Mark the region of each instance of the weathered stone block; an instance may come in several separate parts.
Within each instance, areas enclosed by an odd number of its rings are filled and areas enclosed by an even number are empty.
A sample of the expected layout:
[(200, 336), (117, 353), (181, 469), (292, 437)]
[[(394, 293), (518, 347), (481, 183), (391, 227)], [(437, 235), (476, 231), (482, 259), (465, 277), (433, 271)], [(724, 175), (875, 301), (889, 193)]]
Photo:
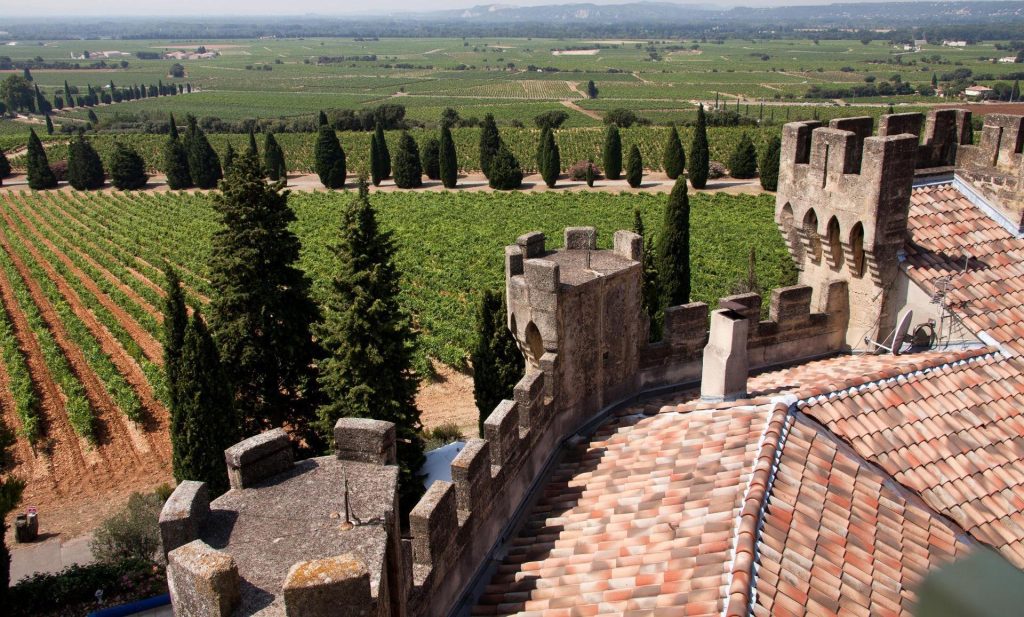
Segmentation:
[(526, 260), (541, 256), (545, 253), (545, 235), (541, 232), (531, 232), (520, 236), (516, 239), (516, 243), (522, 250), (523, 256)]
[(923, 117), (921, 113), (903, 113), (899, 114), (890, 114), (881, 116), (879, 126), (878, 136), (884, 136), (906, 134), (920, 135)]
[(735, 400), (746, 396), (746, 383), (749, 370), (747, 351), (749, 320), (737, 312), (725, 308), (712, 312), (711, 330), (708, 344), (704, 351), (701, 386), (701, 398), (708, 401)]
[(343, 555), (296, 563), (291, 567), (283, 585), (285, 613), (288, 617), (321, 617), (327, 615), (342, 615), (356, 617), (369, 617), (376, 614), (376, 603), (372, 597), (369, 571), (360, 558), (349, 552)]
[(538, 259), (529, 259), (524, 262), (525, 275), (528, 285), (532, 289), (536, 289), (548, 292), (555, 292), (559, 291), (560, 277), (559, 265), (553, 261)]
[(719, 309), (727, 308), (733, 310), (755, 323), (760, 319), (760, 314), (762, 302), (762, 297), (756, 293), (745, 293), (725, 297), (720, 299), (719, 304)]
[(492, 465), (501, 466), (515, 458), (518, 441), (519, 412), (517, 404), (509, 400), (503, 400), (487, 418), (484, 423), (485, 436), (490, 444)]
[(532, 417), (541, 410), (537, 408), (542, 404), (542, 398), (544, 390), (544, 373), (540, 371), (532, 371), (523, 376), (513, 389), (513, 397), (519, 409), (519, 424), (525, 428), (529, 428), (535, 424), (537, 419)]
[(171, 551), (198, 538), (199, 527), (210, 514), (208, 489), (205, 482), (185, 480), (178, 485), (162, 508), (159, 518), (159, 525), (163, 550), (165, 555)]
[(810, 286), (802, 285), (773, 289), (770, 310), (770, 320), (778, 324), (780, 329), (790, 328), (806, 323), (810, 315), (813, 290)]
[(294, 463), (292, 451), (290, 447), (275, 452), (261, 459), (236, 467), (228, 466), (229, 483), (232, 489), (243, 489), (254, 485), (265, 479), (279, 474), (291, 469)]
[(623, 257), (635, 261), (641, 261), (643, 248), (643, 240), (641, 236), (633, 232), (624, 230), (617, 230), (614, 235), (614, 252)]
[(702, 302), (694, 302), (683, 305), (666, 308), (664, 312), (664, 339), (673, 347), (686, 346), (694, 341), (704, 339), (707, 333), (708, 305)]
[(505, 246), (505, 269), (506, 281), (513, 276), (519, 275), (523, 273), (523, 249), (517, 245)]
[(489, 504), (491, 485), (491, 455), (489, 442), (481, 439), (469, 439), (451, 464), (452, 479), (455, 486), (458, 510), (467, 511), (487, 511)]
[(413, 538), (413, 563), (430, 566), (436, 570), (441, 569), (435, 575), (442, 574), (447, 565), (446, 555), (452, 547), (451, 540), (458, 528), (456, 492), (452, 483), (438, 480), (434, 482), (410, 513), (410, 527)]
[(198, 539), (169, 552), (167, 573), (169, 590), (175, 615), (179, 617), (228, 617), (240, 601), (240, 582), (236, 564), (230, 555), (214, 549)]
[(340, 418), (334, 426), (334, 435), (338, 459), (386, 465), (396, 465), (396, 426), (390, 422), (364, 418)]
[(597, 250), (597, 230), (593, 227), (568, 227), (564, 229), (564, 239), (565, 249), (570, 250)]

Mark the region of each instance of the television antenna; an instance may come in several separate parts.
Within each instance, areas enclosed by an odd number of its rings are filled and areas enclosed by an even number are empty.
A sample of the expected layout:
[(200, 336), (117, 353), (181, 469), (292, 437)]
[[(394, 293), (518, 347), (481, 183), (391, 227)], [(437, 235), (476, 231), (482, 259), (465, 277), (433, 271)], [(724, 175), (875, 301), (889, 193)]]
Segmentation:
[(902, 316), (893, 332), (881, 342), (872, 341), (869, 337), (865, 337), (865, 344), (875, 345), (875, 351), (884, 350), (895, 356), (900, 355), (902, 346), (908, 332), (910, 324), (913, 318), (913, 310), (908, 310)]

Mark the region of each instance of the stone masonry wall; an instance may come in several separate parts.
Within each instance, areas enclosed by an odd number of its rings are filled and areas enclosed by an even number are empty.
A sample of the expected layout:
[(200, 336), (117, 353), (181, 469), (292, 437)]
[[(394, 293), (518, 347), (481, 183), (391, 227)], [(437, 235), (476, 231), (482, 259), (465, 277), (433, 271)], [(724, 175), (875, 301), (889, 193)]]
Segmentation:
[(1017, 233), (1024, 233), (1024, 153), (1024, 117), (999, 114), (988, 114), (985, 118), (979, 145), (961, 146), (958, 152), (956, 175), (965, 181), (990, 204), (998, 209), (1016, 229)]

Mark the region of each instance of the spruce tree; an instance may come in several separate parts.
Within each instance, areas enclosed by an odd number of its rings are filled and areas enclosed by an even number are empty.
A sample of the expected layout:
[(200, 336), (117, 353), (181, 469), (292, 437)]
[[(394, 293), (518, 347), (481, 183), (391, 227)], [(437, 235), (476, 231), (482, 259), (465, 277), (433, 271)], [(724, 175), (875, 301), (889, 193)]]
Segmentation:
[(507, 146), (502, 142), (491, 162), (491, 169), (488, 178), (490, 188), (498, 190), (512, 190), (520, 188), (522, 184), (523, 173), (519, 163)]
[(225, 492), (229, 488), (224, 450), (238, 441), (239, 427), (233, 408), (233, 396), (214, 342), (200, 313), (196, 311), (185, 329), (181, 347), (171, 413), (171, 432), (173, 472), (176, 481), (193, 480), (205, 482), (212, 498)]
[(709, 146), (707, 136), (706, 118), (704, 108), (701, 104), (698, 109), (697, 120), (692, 143), (688, 159), (688, 173), (690, 181), (694, 188), (699, 189), (705, 188), (708, 179), (710, 162)]
[(458, 167), (457, 152), (451, 132), (450, 127), (446, 126), (442, 126), (441, 131), (439, 159), (439, 171), (442, 184), (445, 188), (453, 188), (457, 185)]
[(400, 510), (407, 515), (424, 491), (418, 472), (424, 460), (420, 415), (415, 403), (419, 380), (413, 369), (414, 335), (409, 317), (399, 305), (400, 275), (394, 263), (395, 250), (390, 234), (380, 229), (370, 202), (365, 182), (361, 181), (358, 193), (344, 210), (338, 242), (331, 248), (335, 259), (334, 276), (324, 303), (324, 320), (316, 330), (326, 352), (319, 381), (326, 402), (318, 409), (318, 424), (323, 435), (330, 440), (335, 422), (341, 417), (363, 417), (393, 422), (396, 426), (398, 447)]
[(481, 170), (488, 179), (490, 179), (492, 162), (502, 146), (502, 141), (493, 114), (488, 113), (485, 117), (480, 135), (479, 146), (479, 159)]
[(762, 154), (761, 160), (759, 164), (760, 176), (760, 182), (763, 189), (769, 191), (776, 191), (778, 183), (778, 176), (780, 161), (781, 142), (779, 136), (774, 136), (769, 141)]
[(422, 187), (422, 167), (417, 143), (407, 132), (403, 131), (399, 141), (394, 160), (393, 171), (395, 185), (399, 188), (408, 189)]
[(440, 163), (439, 158), (440, 152), (440, 145), (437, 138), (432, 137), (427, 139), (423, 149), (422, 155), (423, 173), (431, 180), (438, 180), (440, 177)]
[(134, 190), (144, 188), (148, 179), (146, 172), (144, 159), (134, 149), (119, 142), (115, 142), (114, 151), (111, 157), (110, 168), (111, 182), (118, 190)]
[(618, 126), (614, 124), (610, 124), (607, 128), (603, 150), (603, 165), (605, 177), (611, 180), (617, 180), (621, 178), (622, 166), (622, 153), (621, 138), (619, 132)]
[(43, 190), (57, 187), (58, 182), (49, 164), (45, 150), (34, 129), (30, 128), (26, 157), (27, 161), (27, 178), (29, 187), (33, 190)]
[(50, 115), (46, 113), (45, 119), (46, 129), (48, 135), (53, 135), (54, 131), (54, 126)]
[(286, 181), (287, 177), (287, 168), (284, 153), (272, 132), (267, 132), (265, 137), (264, 150), (264, 168), (270, 180), (275, 181)]
[(663, 152), (663, 168), (668, 178), (674, 180), (682, 174), (685, 169), (685, 153), (678, 134), (676, 126), (672, 124)]
[(661, 306), (656, 253), (653, 237), (647, 236), (640, 208), (636, 207), (634, 211), (634, 220), (633, 231), (641, 236), (643, 243), (642, 264), (641, 301), (642, 308), (649, 318), (649, 340), (654, 341), (661, 339), (661, 324), (663, 315)]
[(690, 259), (690, 208), (688, 199), (686, 179), (681, 177), (676, 182), (669, 196), (662, 230), (657, 242), (659, 283), (661, 287), (661, 308), (689, 303), (691, 286)]
[(737, 144), (729, 160), (730, 175), (734, 178), (739, 179), (747, 179), (755, 177), (757, 173), (757, 153), (754, 145), (747, 133), (743, 133), (740, 140)]
[(643, 176), (643, 163), (641, 154), (638, 147), (635, 143), (631, 148), (627, 160), (627, 182), (632, 188), (637, 188), (641, 185)]
[(210, 323), (246, 434), (288, 424), (305, 438), (313, 438), (307, 431), (315, 414), (316, 396), (314, 369), (319, 350), (311, 336), (311, 326), (318, 320), (318, 309), (309, 296), (310, 282), (298, 266), (300, 241), (287, 226), (296, 219), (287, 202), (288, 193), (280, 183), (268, 184), (261, 178), (257, 165), (246, 157), (239, 157), (212, 200), (222, 226), (213, 236), (209, 273), (210, 283), (214, 291), (210, 306)]
[(101, 159), (89, 141), (85, 139), (83, 133), (79, 132), (76, 138), (69, 144), (68, 153), (68, 159), (67, 178), (70, 185), (77, 190), (90, 190), (102, 188), (104, 184), (104, 171)]
[(474, 396), (479, 415), (479, 435), (484, 436), (483, 423), (500, 402), (511, 397), (514, 386), (523, 375), (525, 368), (524, 359), (507, 324), (507, 312), (504, 293), (488, 289), (483, 292), (478, 308), (476, 323), (477, 341), (470, 358), (473, 370)]
[(329, 126), (324, 125), (320, 127), (315, 149), (315, 168), (321, 182), (326, 188), (335, 189), (344, 187), (346, 176), (346, 157), (338, 139), (335, 130)]
[(188, 116), (188, 132), (186, 141), (188, 148), (187, 156), (192, 184), (201, 189), (209, 189), (216, 188), (218, 182), (223, 176), (220, 160), (216, 152), (210, 144), (204, 132), (198, 126), (194, 117)]
[(15, 434), (8, 428), (2, 418), (0, 418), (0, 605), (10, 606), (7, 601), (7, 593), (10, 581), (10, 554), (6, 544), (7, 517), (17, 506), (21, 498), (25, 485), (25, 481), (11, 473), (17, 463), (8, 450), (16, 444)]
[(177, 370), (180, 362), (183, 343), (186, 329), (188, 325), (188, 318), (185, 294), (178, 274), (168, 261), (164, 261), (163, 268), (166, 284), (162, 309), (163, 321), (163, 353), (165, 380), (168, 394), (173, 409), (178, 374)]

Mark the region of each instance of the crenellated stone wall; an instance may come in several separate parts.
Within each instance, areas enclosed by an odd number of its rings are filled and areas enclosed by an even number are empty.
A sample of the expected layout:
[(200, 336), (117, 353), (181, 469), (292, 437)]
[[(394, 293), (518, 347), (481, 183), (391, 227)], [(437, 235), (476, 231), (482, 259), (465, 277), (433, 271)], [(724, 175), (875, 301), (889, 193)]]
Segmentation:
[(956, 174), (1001, 214), (1018, 235), (1024, 233), (1024, 153), (1024, 116), (1015, 116), (1000, 114), (990, 114), (985, 117), (979, 144), (962, 146), (958, 151)]

